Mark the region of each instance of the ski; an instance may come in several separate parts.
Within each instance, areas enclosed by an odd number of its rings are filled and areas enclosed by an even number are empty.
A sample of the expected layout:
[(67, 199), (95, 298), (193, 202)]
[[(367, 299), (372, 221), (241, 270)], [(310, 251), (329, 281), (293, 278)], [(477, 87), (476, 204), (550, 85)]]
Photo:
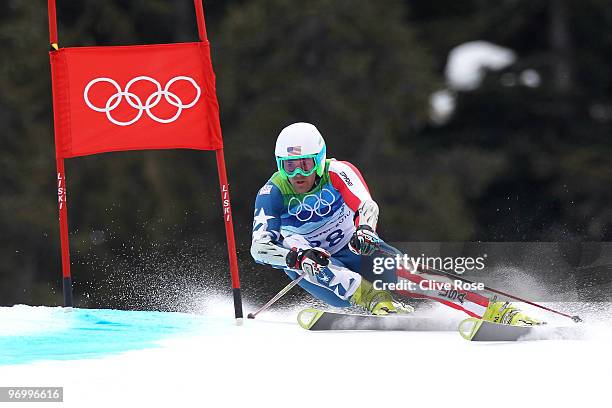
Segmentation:
[[(457, 330), (454, 322), (424, 317), (416, 317), (404, 314), (383, 316), (351, 314), (323, 311), (318, 309), (310, 308), (299, 312), (297, 318), (298, 323), (302, 328), (312, 331), (335, 331), (339, 330), (358, 331), (452, 331)], [(486, 321), (474, 318), (469, 318), (462, 321), (458, 327), (459, 334), (468, 341), (477, 341), (500, 342), (544, 340), (555, 339), (580, 339), (584, 334), (582, 326), (562, 327), (554, 327), (546, 325), (528, 326), (514, 326)]]
[(583, 335), (583, 327), (576, 326), (568, 327), (553, 327), (546, 325), (522, 326), (515, 326), (487, 321), (474, 318), (468, 318), (461, 322), (458, 329), (461, 336), (469, 341), (527, 341), (557, 339), (580, 339)]
[(451, 331), (455, 329), (447, 322), (442, 322), (437, 319), (421, 317), (414, 317), (410, 315), (402, 314), (399, 315), (395, 314), (383, 316), (350, 314), (330, 312), (309, 308), (299, 312), (297, 319), (300, 326), (304, 329), (314, 331), (337, 330), (376, 330), (399, 331)]

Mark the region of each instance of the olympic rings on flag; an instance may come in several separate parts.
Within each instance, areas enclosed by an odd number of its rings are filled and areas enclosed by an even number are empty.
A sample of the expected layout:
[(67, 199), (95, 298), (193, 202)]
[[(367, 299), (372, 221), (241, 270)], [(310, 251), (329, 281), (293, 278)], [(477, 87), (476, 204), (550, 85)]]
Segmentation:
[[(300, 221), (305, 222), (310, 220), (315, 214), (321, 217), (328, 215), (332, 210), (332, 205), (335, 201), (335, 195), (328, 189), (324, 187), (318, 195), (314, 194), (308, 194), (301, 200), (295, 197), (291, 197), (289, 201), (287, 211), (289, 215), (293, 215)], [(325, 191), (329, 195), (324, 198)]]
[[(101, 112), (105, 113), (109, 121), (119, 126), (128, 126), (138, 121), (144, 112), (152, 119), (160, 123), (170, 123), (176, 121), (181, 114), (183, 109), (188, 109), (194, 106), (201, 96), (201, 89), (191, 77), (183, 76), (177, 76), (173, 78), (167, 83), (163, 89), (158, 81), (148, 76), (138, 76), (129, 81), (126, 85), (125, 90), (122, 90), (117, 82), (111, 78), (101, 77), (91, 80), (84, 89), (83, 98), (88, 107), (97, 112)], [(106, 82), (112, 85), (116, 91), (106, 102), (105, 107), (98, 107), (92, 104), (89, 98), (89, 91), (92, 86), (101, 82)], [(187, 81), (193, 86), (196, 91), (196, 95), (192, 101), (186, 104), (175, 94), (169, 91), (170, 88), (175, 82), (180, 80)], [(138, 111), (135, 117), (128, 121), (119, 121), (112, 117), (111, 112), (118, 107), (124, 97), (126, 101), (130, 106)], [(142, 100), (135, 94), (130, 91), (130, 87), (139, 81), (148, 81), (155, 85), (156, 89), (146, 100), (143, 105)], [(171, 105), (177, 108), (176, 114), (168, 119), (159, 118), (151, 111), (160, 101), (162, 97)]]

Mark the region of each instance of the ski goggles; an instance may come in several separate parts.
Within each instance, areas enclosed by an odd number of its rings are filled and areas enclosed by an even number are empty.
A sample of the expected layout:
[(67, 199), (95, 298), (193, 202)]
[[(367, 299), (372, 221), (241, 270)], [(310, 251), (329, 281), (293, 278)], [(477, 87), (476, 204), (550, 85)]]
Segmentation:
[(278, 168), (282, 175), (286, 177), (293, 177), (299, 174), (303, 176), (311, 176), (317, 169), (316, 159), (318, 155), (309, 155), (297, 156), (282, 158), (277, 158), (277, 162)]

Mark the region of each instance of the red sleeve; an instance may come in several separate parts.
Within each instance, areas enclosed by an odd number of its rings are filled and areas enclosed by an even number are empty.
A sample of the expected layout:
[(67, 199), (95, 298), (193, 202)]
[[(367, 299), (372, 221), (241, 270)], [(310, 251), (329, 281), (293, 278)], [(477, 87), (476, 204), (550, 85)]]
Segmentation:
[(344, 200), (351, 210), (356, 212), (360, 204), (365, 200), (372, 199), (366, 183), (358, 169), (349, 162), (341, 161), (331, 161), (329, 168), (330, 179), (333, 187), (340, 192)]

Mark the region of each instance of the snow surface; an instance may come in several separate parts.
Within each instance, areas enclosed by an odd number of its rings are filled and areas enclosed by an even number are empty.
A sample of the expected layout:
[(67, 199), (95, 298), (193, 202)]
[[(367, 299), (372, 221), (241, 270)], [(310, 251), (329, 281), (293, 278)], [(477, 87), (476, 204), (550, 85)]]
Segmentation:
[[(232, 307), (228, 299), (209, 299), (216, 312), (203, 315), (175, 313), (51, 308), (19, 305), (0, 309), (0, 386), (64, 386), (64, 402), (43, 405), (63, 407), (186, 407), (251, 406), (258, 407), (411, 406), (418, 407), (441, 406), (495, 407), (538, 406), (600, 406), (606, 399), (612, 355), (609, 351), (612, 329), (609, 322), (611, 304), (563, 304), (568, 311), (576, 311), (596, 319), (586, 324), (586, 334), (579, 340), (563, 339), (506, 343), (474, 343), (463, 340), (456, 332), (311, 332), (301, 329), (295, 322), (296, 310), (263, 313), (255, 320), (245, 320), (240, 327), (232, 317)], [(457, 321), (464, 316), (460, 313), (436, 304), (422, 314)]]

